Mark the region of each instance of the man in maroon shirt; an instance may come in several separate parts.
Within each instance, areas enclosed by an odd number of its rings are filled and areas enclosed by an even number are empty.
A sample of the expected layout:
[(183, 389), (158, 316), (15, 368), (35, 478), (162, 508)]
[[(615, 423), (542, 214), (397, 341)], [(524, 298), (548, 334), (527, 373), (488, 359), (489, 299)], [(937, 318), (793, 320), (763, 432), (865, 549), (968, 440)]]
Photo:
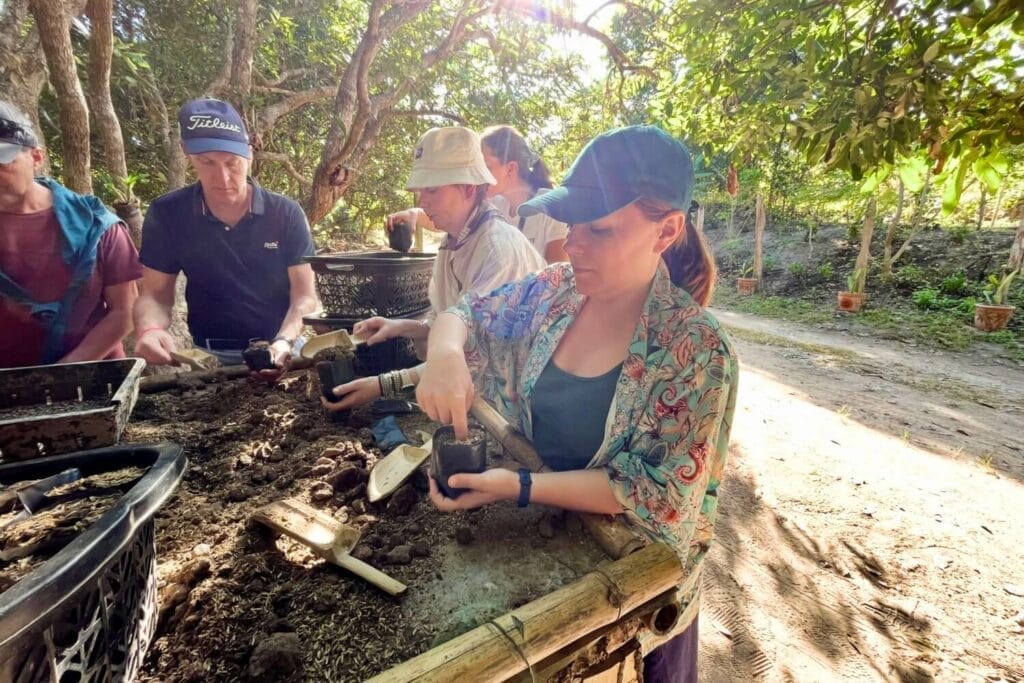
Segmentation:
[(94, 197), (75, 194), (53, 180), (33, 177), (45, 158), (29, 117), (12, 105), (0, 99), (0, 367), (14, 367), (58, 362), (62, 363), (124, 357), (122, 338), (132, 329), (131, 310), (136, 294), (136, 280), (142, 276), (137, 254), (124, 225)]

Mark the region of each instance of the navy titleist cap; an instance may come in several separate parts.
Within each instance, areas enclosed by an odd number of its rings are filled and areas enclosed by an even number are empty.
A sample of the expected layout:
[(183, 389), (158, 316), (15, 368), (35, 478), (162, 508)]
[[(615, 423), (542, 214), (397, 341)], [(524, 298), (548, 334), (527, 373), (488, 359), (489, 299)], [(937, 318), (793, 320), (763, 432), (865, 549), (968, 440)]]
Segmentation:
[(188, 101), (182, 107), (179, 114), (179, 123), (182, 142), (187, 153), (194, 154), (213, 151), (228, 152), (251, 160), (252, 155), (247, 131), (243, 120), (236, 110), (228, 103), (220, 100), (200, 98)]

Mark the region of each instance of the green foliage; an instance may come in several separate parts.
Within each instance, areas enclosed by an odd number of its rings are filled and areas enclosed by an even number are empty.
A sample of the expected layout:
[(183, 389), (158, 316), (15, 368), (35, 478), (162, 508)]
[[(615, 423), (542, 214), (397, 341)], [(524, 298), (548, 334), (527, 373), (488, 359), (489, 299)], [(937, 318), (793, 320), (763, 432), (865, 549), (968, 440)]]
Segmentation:
[(1007, 296), (1011, 285), (1020, 271), (1013, 271), (1001, 277), (995, 274), (990, 274), (985, 283), (982, 293), (987, 303), (994, 305), (1004, 305), (1007, 301)]
[(834, 270), (832, 264), (829, 262), (825, 262), (819, 266), (818, 271), (820, 277), (825, 280), (831, 280), (834, 274)]
[(894, 284), (905, 289), (916, 287), (927, 284), (927, 279), (925, 273), (919, 266), (913, 264), (909, 264), (896, 270), (893, 277)]
[(789, 274), (794, 277), (802, 277), (806, 272), (806, 266), (801, 262), (793, 262), (788, 268)]
[(742, 266), (739, 277), (748, 278), (752, 276), (754, 268), (752, 262), (747, 262)]
[[(872, 0), (853, 0), (841, 3), (808, 3), (801, 0), (763, 0), (726, 4), (711, 0), (697, 0), (672, 9), (664, 34), (670, 49), (663, 50), (658, 65), (665, 86), (652, 101), (652, 114), (674, 129), (686, 131), (711, 148), (737, 158), (767, 158), (782, 141), (802, 154), (807, 163), (843, 171), (870, 193), (895, 169), (912, 189), (929, 169), (940, 177), (944, 210), (948, 213), (959, 200), (969, 173), (991, 187), (998, 187), (1007, 171), (1001, 152), (1010, 146), (1024, 143), (1024, 131), (1019, 118), (1019, 95), (1009, 84), (1019, 81), (1020, 54), (1012, 49), (1024, 29), (1024, 16), (1015, 2), (930, 1), (882, 7)], [(699, 105), (667, 111), (665, 102), (681, 100), (684, 94)]]
[(778, 263), (778, 259), (773, 255), (764, 255), (762, 262), (762, 266), (764, 271), (771, 271), (777, 268)]
[(866, 270), (860, 267), (849, 274), (846, 281), (847, 285), (847, 291), (855, 294), (863, 292), (863, 282), (866, 275)]
[(967, 292), (969, 288), (969, 284), (965, 274), (961, 271), (957, 271), (943, 279), (939, 286), (939, 290), (944, 294), (949, 295), (961, 295)]

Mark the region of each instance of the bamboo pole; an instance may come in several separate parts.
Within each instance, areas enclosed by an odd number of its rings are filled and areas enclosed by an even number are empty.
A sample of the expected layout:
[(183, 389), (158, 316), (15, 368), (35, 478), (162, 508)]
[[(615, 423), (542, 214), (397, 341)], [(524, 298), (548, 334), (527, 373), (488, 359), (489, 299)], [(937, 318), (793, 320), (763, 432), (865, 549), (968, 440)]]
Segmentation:
[[(553, 470), (545, 466), (530, 442), (519, 432), (513, 428), (495, 409), (482, 398), (477, 397), (471, 408), (472, 414), (492, 436), (499, 441), (512, 458), (534, 472), (549, 472)], [(637, 551), (646, 544), (646, 540), (637, 535), (612, 516), (575, 512), (587, 530), (609, 556), (618, 559)]]
[[(209, 370), (178, 373), (145, 377), (140, 382), (140, 393), (157, 393), (177, 388), (198, 381), (208, 383), (240, 378), (247, 376), (252, 372), (246, 365), (231, 365)], [(300, 357), (294, 357), (287, 370), (291, 371), (307, 369), (312, 367), (312, 360)]]
[[(370, 679), (376, 683), (389, 683), (399, 681), (504, 681), (528, 670), (586, 634), (618, 621), (625, 615), (664, 593), (674, 591), (683, 579), (683, 571), (677, 555), (664, 543), (654, 543), (583, 577), (571, 584), (521, 607)], [(687, 590), (701, 573), (692, 572), (681, 590)]]

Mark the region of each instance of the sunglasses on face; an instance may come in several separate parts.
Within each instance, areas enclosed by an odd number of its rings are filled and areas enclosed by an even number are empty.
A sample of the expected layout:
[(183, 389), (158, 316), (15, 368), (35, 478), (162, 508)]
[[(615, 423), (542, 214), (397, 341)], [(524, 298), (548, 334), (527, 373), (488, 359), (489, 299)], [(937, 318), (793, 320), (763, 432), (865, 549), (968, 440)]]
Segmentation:
[(0, 118), (0, 141), (8, 142), (21, 145), (27, 147), (33, 147), (37, 146), (37, 140), (34, 134), (19, 123), (12, 121), (8, 119)]

